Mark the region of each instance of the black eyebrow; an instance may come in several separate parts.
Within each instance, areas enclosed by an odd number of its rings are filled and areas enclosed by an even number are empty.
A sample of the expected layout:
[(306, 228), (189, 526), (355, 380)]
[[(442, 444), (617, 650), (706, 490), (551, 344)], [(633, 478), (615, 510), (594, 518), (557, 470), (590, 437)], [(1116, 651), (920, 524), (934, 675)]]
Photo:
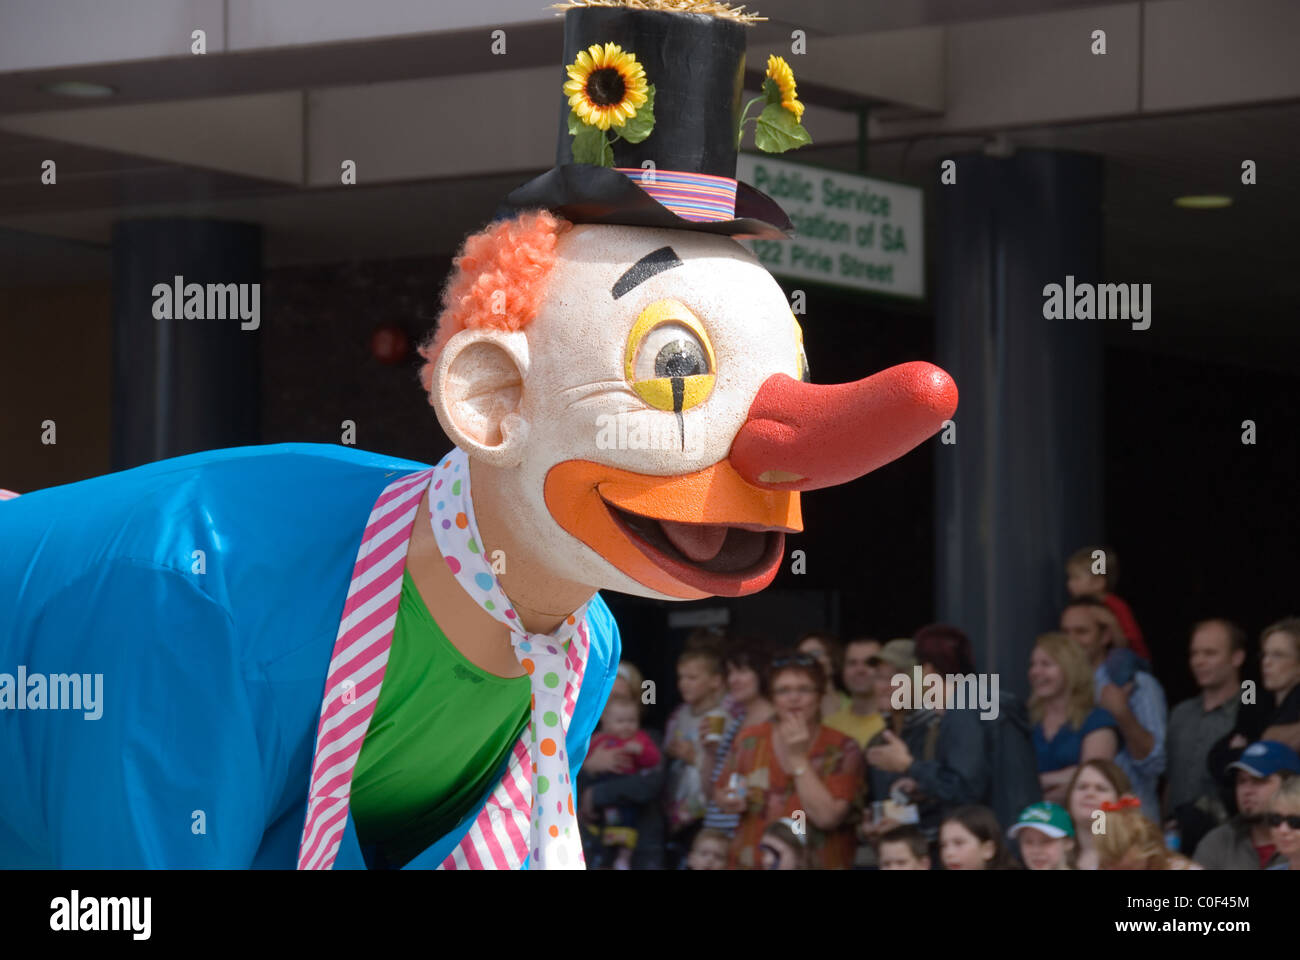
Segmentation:
[(671, 246), (664, 246), (644, 256), (626, 270), (615, 283), (611, 291), (613, 298), (617, 300), (640, 284), (657, 274), (681, 265), (681, 260)]

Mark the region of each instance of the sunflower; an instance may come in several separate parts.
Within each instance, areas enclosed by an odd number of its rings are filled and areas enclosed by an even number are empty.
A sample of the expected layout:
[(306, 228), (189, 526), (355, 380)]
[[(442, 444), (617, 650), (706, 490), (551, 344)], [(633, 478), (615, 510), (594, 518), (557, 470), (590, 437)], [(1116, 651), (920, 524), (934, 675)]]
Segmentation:
[(644, 70), (633, 54), (625, 52), (617, 44), (607, 43), (602, 46), (596, 44), (581, 52), (567, 70), (570, 79), (563, 88), (576, 115), (586, 124), (604, 131), (612, 127), (622, 127), (647, 100), (647, 83)]
[(781, 105), (795, 115), (796, 121), (800, 121), (805, 107), (797, 98), (795, 79), (791, 68), (782, 57), (770, 54), (768, 62), (766, 76), (774, 81), (778, 86), (781, 98)]

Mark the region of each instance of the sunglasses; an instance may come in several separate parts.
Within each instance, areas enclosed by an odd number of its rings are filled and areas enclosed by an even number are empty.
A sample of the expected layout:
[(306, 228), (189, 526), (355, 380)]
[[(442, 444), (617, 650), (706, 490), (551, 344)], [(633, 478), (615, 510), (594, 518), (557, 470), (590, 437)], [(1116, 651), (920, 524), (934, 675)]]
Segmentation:
[(1276, 828), (1285, 823), (1290, 829), (1300, 831), (1300, 815), (1284, 815), (1277, 813), (1270, 813), (1264, 816), (1264, 820), (1269, 827)]

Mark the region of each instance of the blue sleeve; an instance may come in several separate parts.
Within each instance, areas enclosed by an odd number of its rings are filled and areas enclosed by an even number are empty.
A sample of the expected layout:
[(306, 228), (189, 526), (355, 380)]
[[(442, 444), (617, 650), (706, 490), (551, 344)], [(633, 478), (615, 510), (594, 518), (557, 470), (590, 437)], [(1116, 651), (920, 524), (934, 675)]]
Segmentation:
[[(621, 653), (621, 639), (616, 621), (604, 603), (593, 600), (588, 610), (588, 624), (590, 629), (588, 670), (603, 669), (599, 677), (584, 674), (583, 692), (580, 696), (581, 711), (575, 707), (573, 724), (565, 737), (570, 756), (571, 781), (576, 784), (581, 767), (589, 748), (591, 738), (596, 728), (615, 681)], [(587, 685), (593, 681), (597, 684), (589, 690)]]
[(1129, 698), (1129, 706), (1140, 725), (1152, 734), (1154, 741), (1152, 751), (1140, 761), (1129, 754), (1134, 769), (1153, 780), (1164, 771), (1166, 764), (1166, 749), (1167, 711), (1165, 695), (1158, 681), (1148, 673), (1140, 672), (1136, 675), (1135, 687)]
[(53, 597), (31, 622), (28, 669), (103, 674), (98, 719), (64, 711), (25, 715), (20, 722), (32, 724), (27, 741), (34, 753), (29, 802), (42, 808), (54, 868), (248, 868), (259, 848), (266, 825), (266, 794), (256, 720), (244, 680), (234, 627), (227, 612), (180, 572), (137, 561), (121, 560), (86, 574)]
[(1080, 728), (1079, 733), (1081, 738), (1097, 730), (1108, 728), (1114, 728), (1118, 733), (1119, 725), (1115, 717), (1107, 711), (1099, 707), (1095, 707), (1087, 716)]

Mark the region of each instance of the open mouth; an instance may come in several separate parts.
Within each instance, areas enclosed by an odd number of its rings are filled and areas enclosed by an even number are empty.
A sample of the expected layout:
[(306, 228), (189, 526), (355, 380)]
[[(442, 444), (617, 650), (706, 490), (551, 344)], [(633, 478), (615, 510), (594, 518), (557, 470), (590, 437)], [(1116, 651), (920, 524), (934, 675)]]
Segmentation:
[(660, 595), (686, 601), (713, 596), (738, 597), (761, 590), (774, 580), (785, 550), (785, 533), (802, 530), (798, 492), (768, 491), (750, 485), (724, 460), (696, 472), (669, 476), (647, 475), (581, 459), (558, 462), (547, 473), (544, 492), (546, 504), (559, 526), (628, 578)]
[(760, 589), (773, 579), (784, 552), (784, 531), (753, 524), (721, 524), (687, 523), (654, 518), (633, 513), (615, 506), (602, 497), (602, 501), (619, 528), (637, 548), (663, 570), (679, 581), (720, 596), (737, 596)]

